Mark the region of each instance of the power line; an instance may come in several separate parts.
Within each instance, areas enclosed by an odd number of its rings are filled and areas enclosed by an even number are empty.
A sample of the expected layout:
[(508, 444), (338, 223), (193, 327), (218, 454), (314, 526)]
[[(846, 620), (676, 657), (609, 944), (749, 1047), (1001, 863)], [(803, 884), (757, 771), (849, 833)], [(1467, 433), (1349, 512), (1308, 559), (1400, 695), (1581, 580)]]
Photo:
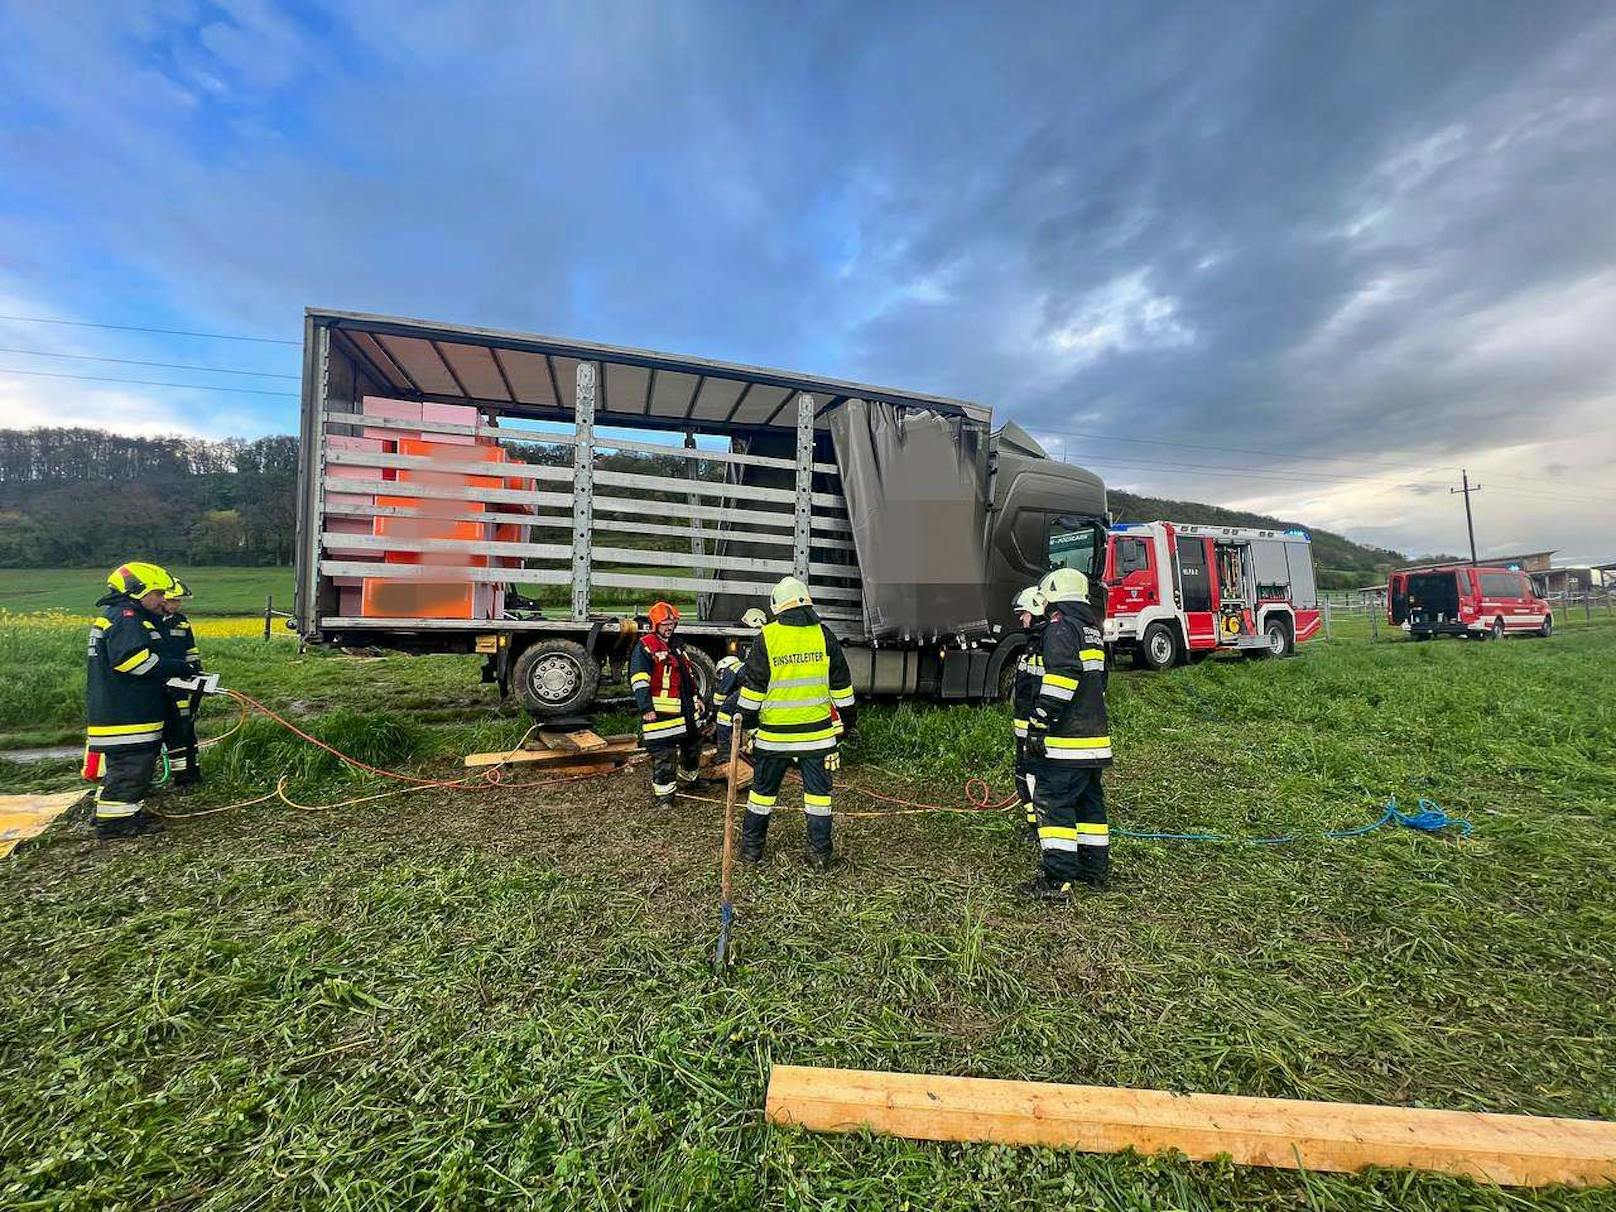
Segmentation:
[(1190, 443), (1159, 439), (1139, 438), (1120, 435), (1063, 431), (1034, 427), (1032, 433), (1092, 440), (1154, 445), (1225, 453), (1236, 453), (1286, 459), (1307, 459), (1325, 461), (1345, 461), (1404, 470), (1426, 471), (1443, 468), (1447, 465), (1395, 463), (1355, 456), (1331, 456), (1217, 445)]
[[(1193, 443), (1160, 439), (1140, 438), (1111, 434), (1087, 433), (1033, 427), (1030, 432), (1065, 438), (1153, 445), (1214, 452), (1247, 454), (1291, 460), (1344, 461), (1391, 469), (1422, 472), (1459, 469), (1458, 465), (1397, 463), (1356, 456), (1337, 456)], [(1536, 477), (1506, 475), (1502, 478), (1524, 483), (1542, 484), (1555, 488), (1559, 482)], [(1342, 473), (1329, 473), (1336, 478), (1370, 479), (1375, 477), (1352, 477)], [(1596, 499), (1616, 501), (1616, 497), (1600, 496)], [(1585, 500), (1594, 498), (1567, 498)]]
[(0, 321), (47, 324), (108, 330), (182, 336), (209, 339), (299, 346), (303, 343), (298, 340), (180, 330), (128, 325), (121, 325), (38, 317), (0, 315)]
[[(1222, 467), (1205, 464), (1101, 459), (1084, 461), (1095, 466), (1127, 471), (1162, 471), (1297, 483), (1326, 488), (1331, 481), (1348, 479), (1380, 484), (1384, 491), (1407, 486), (1386, 482), (1375, 477), (1322, 474), (1318, 476), (1292, 475), (1248, 468)], [(1609, 501), (1599, 498), (1545, 493), (1516, 489), (1491, 489), (1519, 496), (1569, 503), (1604, 505)], [(1431, 482), (1419, 482), (1417, 486), (1432, 488), (1441, 487)]]
[(22, 375), (72, 380), (171, 388), (209, 392), (226, 392), (234, 394), (250, 394), (292, 399), (300, 399), (300, 393), (270, 391), (262, 389), (238, 388), (163, 382), (104, 376), (93, 376), (23, 370), (0, 367), (0, 374)]
[(175, 369), (208, 373), (283, 379), (298, 381), (301, 376), (274, 372), (263, 372), (198, 365), (138, 360), (95, 355), (74, 354), (4, 347), (0, 347), (0, 353), (63, 359), (95, 361), (154, 368)]

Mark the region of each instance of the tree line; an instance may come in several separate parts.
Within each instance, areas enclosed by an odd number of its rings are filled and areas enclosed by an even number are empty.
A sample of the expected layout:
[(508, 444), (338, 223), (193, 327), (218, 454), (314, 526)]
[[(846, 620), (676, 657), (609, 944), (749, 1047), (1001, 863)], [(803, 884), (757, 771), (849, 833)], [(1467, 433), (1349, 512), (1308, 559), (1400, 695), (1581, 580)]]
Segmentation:
[(295, 530), (297, 439), (286, 435), (217, 441), (179, 436), (132, 436), (85, 428), (0, 429), (0, 567), (107, 566), (132, 557), (194, 565), (221, 564), (265, 565), (291, 562)]
[[(133, 557), (193, 565), (259, 565), (292, 562), (296, 519), (297, 438), (287, 435), (215, 441), (181, 436), (132, 436), (85, 428), (0, 429), (0, 567), (51, 567), (111, 564)], [(1360, 545), (1328, 531), (1312, 530), (1321, 588), (1366, 584), (1408, 559), (1402, 553)], [(1167, 519), (1212, 524), (1283, 528), (1297, 524), (1192, 502), (1143, 497), (1115, 490), (1108, 495), (1115, 517), (1131, 520)], [(674, 456), (603, 452), (596, 461), (601, 468), (682, 478), (689, 462)], [(564, 466), (572, 460), (571, 447), (536, 442), (506, 444), (511, 459)], [(617, 545), (674, 548), (685, 541), (626, 535)], [(722, 478), (722, 469), (708, 463), (700, 468), (701, 476)], [(645, 494), (674, 502), (678, 493)]]

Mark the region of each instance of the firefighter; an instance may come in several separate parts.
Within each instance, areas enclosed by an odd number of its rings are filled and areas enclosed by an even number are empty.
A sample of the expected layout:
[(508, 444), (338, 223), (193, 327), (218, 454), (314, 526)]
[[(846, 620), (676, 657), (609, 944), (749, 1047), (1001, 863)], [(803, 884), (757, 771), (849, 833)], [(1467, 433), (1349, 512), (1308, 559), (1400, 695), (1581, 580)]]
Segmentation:
[(1024, 589), (1014, 600), (1013, 607), (1026, 638), (1017, 663), (1012, 692), (1013, 729), (1015, 738), (1014, 774), (1016, 788), (1021, 800), (1027, 832), (1032, 840), (1037, 840), (1038, 820), (1033, 800), (1032, 764), (1027, 751), (1029, 720), (1039, 695), (1043, 670), (1042, 648), (1048, 601), (1036, 585)]
[[(168, 689), (167, 694), (163, 739), (173, 786), (188, 787), (200, 782), (195, 721), (201, 698), (201, 691), (179, 691)], [(163, 638), (159, 650), (163, 656), (184, 662), (190, 674), (201, 674), (203, 668), (193, 631), (183, 608), (184, 600), (191, 596), (191, 589), (176, 578), (173, 585), (165, 592), (161, 609), (164, 616), (162, 628)]]
[(1088, 600), (1088, 578), (1078, 570), (1060, 567), (1046, 576), (1039, 587), (1048, 604), (1042, 644), (1042, 678), (1029, 718), (1027, 743), (1041, 856), (1041, 875), (1022, 888), (1023, 893), (1044, 900), (1064, 900), (1078, 883), (1099, 889), (1107, 880), (1109, 835), (1100, 774), (1112, 759), (1105, 701), (1106, 671), (1102, 632)]
[(744, 661), (737, 705), (744, 727), (756, 729), (753, 745), (754, 773), (742, 827), (741, 856), (749, 862), (761, 861), (770, 817), (787, 768), (796, 763), (803, 781), (810, 865), (821, 871), (833, 864), (832, 775), (839, 765), (836, 716), (849, 735), (855, 729), (856, 713), (849, 666), (835, 636), (819, 621), (806, 585), (790, 575), (773, 587), (770, 604), (775, 620), (764, 626)]
[(134, 836), (161, 827), (144, 813), (144, 799), (150, 788), (162, 744), (167, 697), (166, 680), (190, 673), (185, 661), (162, 655), (164, 640), (162, 602), (174, 579), (163, 569), (150, 563), (134, 562), (121, 565), (106, 577), (109, 591), (95, 603), (105, 609), (90, 627), (87, 672), (87, 736), (84, 777), (102, 781), (95, 800), (94, 818), (96, 834), (102, 838)]
[[(715, 758), (721, 762), (727, 762), (730, 750), (733, 719), (740, 690), (740, 673), (745, 656), (731, 653), (723, 657), (716, 665), (718, 678), (714, 694), (716, 717), (715, 739), (716, 747)], [(743, 624), (756, 631), (766, 623), (766, 616), (758, 608), (750, 608), (742, 617)]]
[(641, 718), (641, 740), (651, 757), (653, 797), (660, 808), (671, 808), (678, 787), (697, 783), (701, 753), (701, 710), (695, 673), (675, 634), (680, 618), (679, 611), (671, 604), (660, 600), (647, 611), (651, 629), (636, 642), (630, 661), (630, 682)]

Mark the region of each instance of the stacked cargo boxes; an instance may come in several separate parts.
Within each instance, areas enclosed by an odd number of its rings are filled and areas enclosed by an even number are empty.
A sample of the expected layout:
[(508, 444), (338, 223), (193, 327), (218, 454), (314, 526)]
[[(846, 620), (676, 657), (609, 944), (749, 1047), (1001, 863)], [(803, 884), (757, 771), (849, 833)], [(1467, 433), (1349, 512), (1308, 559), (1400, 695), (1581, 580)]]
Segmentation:
[[(345, 469), (348, 478), (375, 479), (377, 494), (367, 500), (349, 493), (340, 498), (346, 503), (364, 502), (390, 512), (385, 516), (328, 519), (329, 531), (361, 533), (399, 542), (401, 550), (366, 548), (347, 551), (331, 547), (344, 558), (386, 565), (440, 566), (447, 570), (442, 580), (395, 579), (382, 575), (337, 579), (341, 613), (377, 618), (491, 619), (499, 617), (505, 607), (503, 586), (455, 577), (450, 570), (520, 565), (520, 559), (431, 548), (433, 540), (524, 542), (528, 528), (520, 524), (475, 521), (466, 515), (495, 512), (495, 506), (463, 498), (464, 490), (520, 486), (522, 481), (497, 474), (485, 475), (426, 467)], [(434, 431), (435, 424), (476, 427), (478, 413), (471, 407), (365, 397), (362, 410), (368, 417), (421, 424), (420, 431), (381, 426), (363, 428), (361, 437), (329, 436), (333, 448), (430, 460), (450, 465), (506, 462), (506, 453), (493, 437)], [(442, 497), (389, 495), (387, 483), (408, 484), (440, 490)]]

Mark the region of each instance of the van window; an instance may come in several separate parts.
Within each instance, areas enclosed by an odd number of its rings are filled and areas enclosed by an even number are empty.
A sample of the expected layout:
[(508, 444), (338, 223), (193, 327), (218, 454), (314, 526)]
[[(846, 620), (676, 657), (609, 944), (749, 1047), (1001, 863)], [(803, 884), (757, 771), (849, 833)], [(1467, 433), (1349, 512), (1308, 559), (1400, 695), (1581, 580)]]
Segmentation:
[(1478, 573), (1479, 591), (1481, 596), (1487, 598), (1513, 598), (1525, 596), (1522, 592), (1521, 579), (1518, 574), (1507, 572), (1483, 572)]

